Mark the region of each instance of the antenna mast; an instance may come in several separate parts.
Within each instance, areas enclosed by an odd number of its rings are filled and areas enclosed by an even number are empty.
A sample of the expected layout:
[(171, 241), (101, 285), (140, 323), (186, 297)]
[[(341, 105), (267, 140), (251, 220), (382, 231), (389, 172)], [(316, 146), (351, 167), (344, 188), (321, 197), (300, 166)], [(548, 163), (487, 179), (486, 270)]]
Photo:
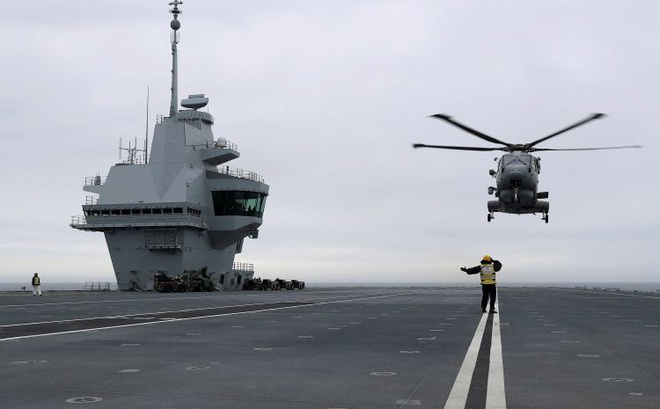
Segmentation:
[(178, 16), (183, 12), (177, 7), (184, 3), (179, 0), (174, 0), (169, 3), (169, 5), (174, 7), (169, 11), (173, 15), (173, 19), (170, 24), (173, 31), (171, 35), (172, 55), (172, 67), (171, 74), (172, 72), (171, 93), (170, 117), (174, 118), (178, 110), (178, 83), (177, 79), (178, 75), (177, 68), (177, 54), (178, 34), (178, 30), (182, 24), (178, 20)]
[(147, 89), (146, 116), (145, 137), (144, 154), (145, 152), (144, 163), (148, 163), (148, 152), (149, 130), (149, 86)]

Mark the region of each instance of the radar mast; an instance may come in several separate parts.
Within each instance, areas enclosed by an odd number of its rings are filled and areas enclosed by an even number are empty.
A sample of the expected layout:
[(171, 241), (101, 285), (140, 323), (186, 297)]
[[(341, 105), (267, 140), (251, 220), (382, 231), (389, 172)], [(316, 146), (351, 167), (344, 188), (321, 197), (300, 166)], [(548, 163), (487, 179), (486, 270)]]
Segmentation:
[(178, 104), (178, 85), (177, 76), (178, 78), (177, 59), (178, 29), (182, 26), (177, 17), (183, 12), (177, 7), (184, 3), (179, 0), (174, 0), (168, 4), (174, 7), (169, 11), (173, 15), (173, 19), (170, 24), (173, 31), (171, 34), (172, 56), (171, 83), (171, 92), (170, 115), (171, 118), (176, 117)]

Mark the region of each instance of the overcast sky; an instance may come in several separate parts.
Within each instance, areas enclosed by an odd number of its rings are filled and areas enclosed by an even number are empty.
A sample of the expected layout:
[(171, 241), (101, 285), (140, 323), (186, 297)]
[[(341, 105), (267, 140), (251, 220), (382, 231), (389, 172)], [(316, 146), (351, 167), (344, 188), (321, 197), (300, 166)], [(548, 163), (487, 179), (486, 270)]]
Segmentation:
[[(309, 282), (478, 282), (458, 269), (477, 264), (485, 253), (503, 261), (499, 282), (658, 281), (656, 253), (660, 244), (660, 184), (657, 177), (660, 121), (660, 3), (653, 1), (596, 1), (280, 0), (186, 0), (181, 8), (179, 97), (205, 92), (215, 119), (214, 134), (238, 144), (241, 156), (230, 165), (260, 173), (271, 188), (258, 240), (247, 240), (236, 261), (254, 263), (257, 276), (299, 278)], [(71, 216), (82, 214), (84, 177), (107, 173), (118, 160), (118, 138), (145, 140), (147, 87), (150, 91), (148, 126), (151, 137), (156, 115), (169, 113), (170, 19), (168, 1), (89, 0), (4, 2), (1, 41), (0, 139), (2, 143), (1, 192), (0, 281), (28, 281), (34, 271), (40, 272), (45, 282), (115, 281), (103, 234), (77, 231), (69, 227)], [(427, 115), (442, 112), (457, 120), (506, 142), (531, 142), (598, 111), (609, 116), (543, 143), (543, 147), (564, 148), (641, 144), (643, 149), (590, 152), (543, 152), (539, 189), (550, 192), (550, 224), (545, 224), (539, 215), (496, 215), (494, 222), (486, 223), (487, 187), (495, 184), (487, 171), (495, 167), (495, 153), (411, 149), (411, 143), (485, 146), (489, 144)]]

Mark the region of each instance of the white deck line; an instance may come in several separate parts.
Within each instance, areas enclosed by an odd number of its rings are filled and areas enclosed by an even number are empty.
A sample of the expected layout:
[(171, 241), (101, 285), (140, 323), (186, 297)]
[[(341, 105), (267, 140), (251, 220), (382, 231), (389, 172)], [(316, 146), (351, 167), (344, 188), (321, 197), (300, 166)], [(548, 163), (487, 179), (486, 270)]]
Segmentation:
[[(478, 355), (486, 324), (489, 315), (484, 313), (479, 323), (446, 403), (443, 409), (464, 409), (466, 405), (473, 374), (475, 369)], [(485, 409), (506, 409), (501, 337), (499, 314), (493, 315), (493, 322), (491, 348), (489, 355), (489, 369), (486, 402)], [(496, 303), (496, 310), (499, 311), (499, 305)]]
[[(307, 304), (278, 307), (246, 311), (219, 313), (192, 317), (161, 319), (156, 318), (152, 321), (133, 323), (129, 323), (120, 325), (106, 326), (75, 330), (71, 330), (11, 337), (0, 339), (0, 343), (10, 341), (48, 336), (80, 333), (123, 328), (161, 324), (174, 322), (195, 320), (245, 314), (254, 314), (264, 312), (331, 304), (390, 297), (417, 293), (419, 291), (411, 291), (413, 292), (398, 293), (369, 296), (348, 299), (332, 300), (317, 302), (311, 301)], [(43, 322), (46, 323), (59, 323), (81, 321), (95, 319), (125, 317), (129, 318), (155, 314), (156, 313), (145, 313), (141, 314), (126, 315), (66, 320)], [(187, 309), (157, 312), (157, 314), (164, 314), (188, 311), (202, 311), (207, 309), (212, 310), (217, 309), (217, 307), (211, 307), (202, 309)], [(44, 324), (42, 323), (30, 323), (20, 324), (1, 325), (0, 328), (26, 325)], [(253, 305), (269, 304), (269, 302), (261, 303), (240, 304), (229, 306), (230, 307)]]
[(486, 403), (486, 409), (506, 409), (503, 360), (499, 314), (495, 314), (493, 321), (492, 336), (490, 355), (489, 370)]
[(487, 320), (489, 314), (483, 314), (467, 352), (448, 398), (443, 409), (464, 409), (466, 405), (472, 378), (476, 365), (477, 359)]

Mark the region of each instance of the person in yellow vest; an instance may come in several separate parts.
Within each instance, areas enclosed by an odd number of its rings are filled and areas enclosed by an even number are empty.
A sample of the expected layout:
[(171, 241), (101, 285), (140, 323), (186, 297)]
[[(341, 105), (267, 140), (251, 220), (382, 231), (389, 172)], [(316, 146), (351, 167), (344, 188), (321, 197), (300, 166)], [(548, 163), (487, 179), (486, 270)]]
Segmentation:
[(468, 274), (480, 274), (480, 279), (482, 287), (482, 298), (481, 305), (483, 314), (487, 312), (486, 307), (490, 302), (490, 314), (498, 313), (495, 309), (496, 293), (496, 272), (500, 271), (502, 264), (497, 260), (493, 260), (489, 255), (485, 255), (482, 259), (480, 265), (469, 268), (463, 267), (460, 269)]
[(42, 294), (40, 284), (41, 286), (40, 278), (38, 274), (39, 273), (34, 273), (34, 276), (32, 277), (33, 295), (34, 296), (38, 295), (41, 296)]

